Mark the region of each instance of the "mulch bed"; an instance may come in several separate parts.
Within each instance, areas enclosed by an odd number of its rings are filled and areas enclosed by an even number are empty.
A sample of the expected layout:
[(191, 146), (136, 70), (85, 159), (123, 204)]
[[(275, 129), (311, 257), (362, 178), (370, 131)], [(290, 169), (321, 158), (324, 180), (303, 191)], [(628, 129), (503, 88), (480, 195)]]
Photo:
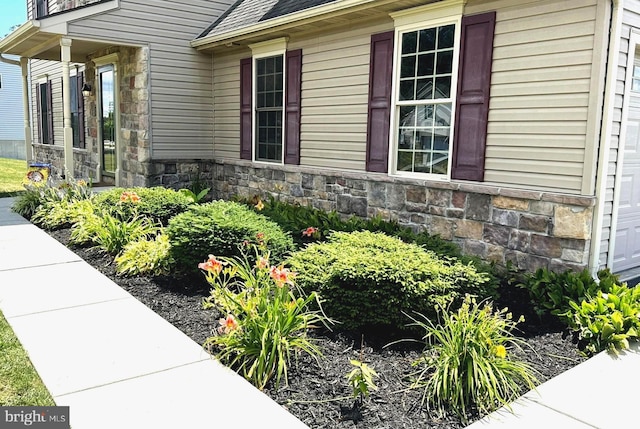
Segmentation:
[[(409, 374), (415, 370), (410, 364), (420, 355), (419, 344), (404, 343), (388, 348), (383, 347), (391, 339), (382, 332), (357, 333), (313, 332), (324, 356), (319, 363), (304, 354), (289, 370), (289, 386), (282, 385), (277, 389), (270, 385), (264, 392), (313, 429), (357, 428), (364, 429), (384, 428), (395, 429), (408, 428), (460, 429), (466, 426), (455, 416), (430, 416), (421, 405), (422, 391), (407, 390)], [(202, 344), (216, 327), (219, 316), (213, 310), (202, 310), (202, 299), (208, 295), (209, 287), (204, 280), (204, 276), (189, 278), (155, 277), (122, 277), (116, 275), (114, 259), (96, 249), (69, 246), (78, 255), (198, 343)], [(520, 358), (530, 363), (538, 372), (538, 381), (543, 382), (569, 369), (585, 360), (570, 339), (563, 335), (562, 327), (555, 318), (541, 319), (533, 313), (526, 294), (520, 289), (512, 287), (502, 291), (497, 307), (508, 307), (515, 317), (525, 315), (525, 322), (519, 325), (520, 333), (530, 347), (525, 347), (524, 352), (512, 351)], [(378, 389), (362, 404), (349, 397), (350, 391), (345, 376), (354, 368), (349, 364), (350, 359), (363, 360), (379, 374), (376, 382)], [(49, 233), (63, 244), (68, 245), (69, 230), (60, 230)], [(481, 417), (476, 415), (471, 421)]]

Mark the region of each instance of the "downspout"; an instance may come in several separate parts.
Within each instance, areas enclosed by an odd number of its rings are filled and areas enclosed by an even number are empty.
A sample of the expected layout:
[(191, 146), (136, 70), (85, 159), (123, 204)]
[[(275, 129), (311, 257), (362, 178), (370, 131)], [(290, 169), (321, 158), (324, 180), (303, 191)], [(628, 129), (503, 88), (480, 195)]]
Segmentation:
[(604, 220), (605, 199), (608, 173), (608, 165), (610, 161), (611, 136), (612, 132), (615, 107), (615, 93), (622, 26), (623, 10), (620, 0), (611, 0), (611, 19), (609, 33), (609, 42), (605, 80), (605, 91), (600, 139), (601, 143), (598, 156), (596, 194), (596, 205), (592, 228), (589, 265), (591, 274), (595, 277), (599, 268), (599, 256), (601, 251), (602, 231)]

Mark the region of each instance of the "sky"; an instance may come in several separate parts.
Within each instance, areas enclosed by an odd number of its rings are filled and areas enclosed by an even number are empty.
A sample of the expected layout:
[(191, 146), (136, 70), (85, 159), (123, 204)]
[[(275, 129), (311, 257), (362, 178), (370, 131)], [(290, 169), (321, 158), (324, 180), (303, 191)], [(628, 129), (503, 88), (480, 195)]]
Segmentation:
[(9, 32), (10, 26), (23, 24), (27, 20), (26, 15), (26, 8), (27, 0), (0, 0), (0, 38), (4, 37)]

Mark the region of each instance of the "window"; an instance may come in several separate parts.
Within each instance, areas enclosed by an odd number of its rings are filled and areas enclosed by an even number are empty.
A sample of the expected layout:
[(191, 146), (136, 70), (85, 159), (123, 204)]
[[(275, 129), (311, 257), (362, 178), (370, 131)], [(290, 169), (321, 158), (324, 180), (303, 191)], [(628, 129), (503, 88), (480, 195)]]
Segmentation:
[(0, 74), (0, 89), (2, 89), (2, 82), (3, 84), (2, 78), (2, 74)]
[(281, 38), (250, 45), (252, 56), (240, 60), (240, 159), (255, 161), (298, 165), (300, 161), (301, 82), (302, 76), (302, 49), (287, 50), (287, 39)]
[(439, 180), (447, 179), (484, 181), (484, 173), (494, 34), (496, 12), (463, 16), (464, 1), (460, 0), (444, 0), (439, 2), (391, 13), (396, 30), (371, 35), (366, 164), (366, 171), (402, 175)]
[(35, 19), (44, 17), (48, 15), (48, 0), (35, 0)]
[(396, 172), (401, 173), (420, 173), (442, 175), (448, 175), (453, 126), (453, 107), (455, 103), (455, 93), (453, 73), (456, 50), (456, 24), (449, 24), (422, 28), (399, 33), (398, 66), (395, 103), (396, 113)]
[(284, 85), (283, 54), (255, 59), (255, 126), (256, 136), (254, 145), (255, 149), (255, 157), (256, 161), (282, 162), (283, 154), (283, 121)]
[(632, 82), (631, 91), (636, 92), (640, 92), (640, 66), (636, 65), (634, 65), (633, 69)]
[(50, 79), (37, 84), (37, 89), (36, 93), (37, 99), (38, 121), (39, 136), (41, 144), (54, 144), (53, 125), (52, 92), (52, 83)]

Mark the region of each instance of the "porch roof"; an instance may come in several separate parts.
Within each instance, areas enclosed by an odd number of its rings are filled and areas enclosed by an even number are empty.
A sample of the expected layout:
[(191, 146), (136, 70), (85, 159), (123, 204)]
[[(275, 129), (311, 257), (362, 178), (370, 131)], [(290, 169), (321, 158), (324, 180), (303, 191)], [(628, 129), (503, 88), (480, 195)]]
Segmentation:
[(97, 50), (113, 44), (105, 41), (92, 40), (91, 36), (76, 38), (68, 36), (68, 26), (69, 22), (81, 20), (99, 13), (103, 13), (119, 7), (119, 0), (102, 0), (71, 10), (59, 12), (37, 19), (29, 20), (16, 29), (6, 37), (0, 40), (0, 54), (13, 54), (21, 57), (57, 61), (61, 60), (60, 42), (62, 38), (72, 39), (71, 62), (85, 62), (88, 55)]

